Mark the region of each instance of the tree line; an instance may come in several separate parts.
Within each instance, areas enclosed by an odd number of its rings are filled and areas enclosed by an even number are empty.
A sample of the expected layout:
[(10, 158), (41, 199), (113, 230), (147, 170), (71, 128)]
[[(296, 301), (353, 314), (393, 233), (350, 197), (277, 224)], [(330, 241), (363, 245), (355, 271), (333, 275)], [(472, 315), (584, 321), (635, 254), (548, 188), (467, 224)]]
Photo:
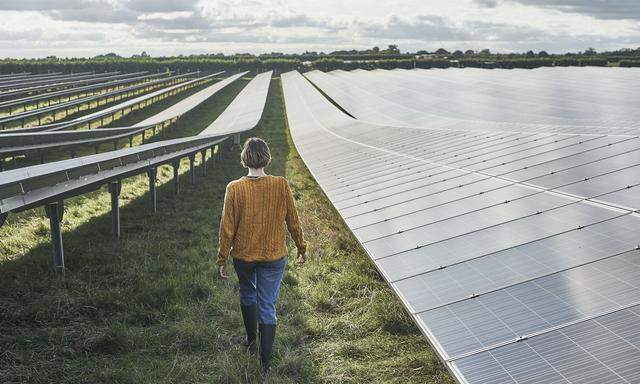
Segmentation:
[(170, 70), (181, 73), (197, 70), (208, 72), (226, 71), (230, 73), (241, 71), (250, 71), (255, 73), (272, 70), (277, 74), (295, 69), (303, 71), (316, 69), (327, 71), (338, 69), (349, 70), (353, 69), (434, 68), (465, 67), (488, 68), (532, 68), (554, 66), (605, 66), (614, 64), (623, 67), (640, 67), (640, 49), (626, 49), (600, 53), (592, 48), (576, 53), (550, 54), (545, 51), (517, 53), (494, 53), (487, 49), (477, 51), (471, 50), (450, 52), (442, 48), (432, 52), (422, 50), (414, 53), (402, 53), (397, 45), (391, 44), (383, 50), (377, 47), (365, 50), (350, 50), (334, 51), (329, 53), (308, 51), (297, 54), (287, 54), (274, 52), (257, 55), (245, 53), (231, 55), (217, 54), (209, 54), (169, 57), (152, 57), (145, 52), (128, 57), (122, 57), (114, 53), (110, 53), (90, 58), (58, 58), (54, 56), (41, 59), (0, 59), (0, 73), (8, 73), (25, 71), (35, 73), (58, 72), (109, 71), (134, 72), (138, 71), (161, 72)]

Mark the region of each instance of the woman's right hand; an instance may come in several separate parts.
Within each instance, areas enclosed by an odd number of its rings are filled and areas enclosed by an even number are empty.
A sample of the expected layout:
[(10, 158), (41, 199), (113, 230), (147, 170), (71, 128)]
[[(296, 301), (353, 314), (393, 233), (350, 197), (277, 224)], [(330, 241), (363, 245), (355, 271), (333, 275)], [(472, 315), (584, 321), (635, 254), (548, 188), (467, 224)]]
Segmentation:
[(297, 264), (301, 266), (305, 263), (306, 259), (306, 257), (304, 253), (302, 253), (298, 252), (297, 263)]
[(223, 266), (219, 266), (219, 271), (218, 269), (219, 276), (221, 279), (226, 280), (230, 277), (229, 276), (227, 269), (225, 265), (221, 265)]

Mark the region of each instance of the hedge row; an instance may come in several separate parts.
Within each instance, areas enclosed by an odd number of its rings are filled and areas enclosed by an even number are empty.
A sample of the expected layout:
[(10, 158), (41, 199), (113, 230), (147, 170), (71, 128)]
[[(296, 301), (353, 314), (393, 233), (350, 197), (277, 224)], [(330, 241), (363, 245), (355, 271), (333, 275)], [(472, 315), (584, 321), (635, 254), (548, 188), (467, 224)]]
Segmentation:
[(518, 68), (533, 69), (531, 68), (558, 66), (607, 66), (609, 61), (605, 58), (533, 58), (529, 59), (517, 59), (492, 61), (488, 60), (468, 59), (463, 59), (459, 62), (461, 67), (494, 68), (503, 68), (507, 69)]
[(640, 60), (622, 60), (619, 62), (619, 66), (622, 67), (640, 67)]
[(80, 59), (58, 60), (0, 60), (0, 73), (20, 72), (25, 71), (35, 73), (41, 73), (50, 71), (69, 72), (95, 71), (100, 72), (109, 71), (134, 72), (138, 71), (161, 72), (168, 70), (183, 72), (198, 70), (209, 72), (215, 72), (225, 70), (229, 72), (246, 71), (260, 72), (268, 70), (273, 70), (278, 73), (289, 71), (297, 68), (301, 65), (298, 60), (284, 59), (269, 59), (265, 60), (249, 59), (230, 60), (205, 58), (173, 58), (169, 59), (155, 58), (132, 59), (116, 58), (114, 59)]
[(367, 70), (378, 69), (387, 69), (402, 68), (406, 69), (419, 68), (446, 68), (457, 65), (446, 60), (420, 60), (398, 59), (376, 60), (365, 61), (330, 59), (322, 59), (312, 62), (312, 65), (306, 68), (310, 70), (317, 69), (324, 71), (328, 71), (340, 69), (344, 70), (363, 69)]
[[(95, 71), (100, 72), (109, 71), (134, 72), (138, 71), (161, 72), (168, 70), (183, 72), (197, 70), (208, 72), (225, 71), (230, 72), (245, 71), (258, 72), (273, 70), (277, 74), (295, 69), (302, 70), (318, 69), (328, 71), (339, 69), (346, 70), (360, 69), (431, 68), (466, 67), (489, 68), (534, 68), (552, 66), (608, 66), (608, 60), (604, 57), (578, 58), (573, 57), (510, 59), (472, 58), (453, 61), (442, 59), (425, 59), (421, 60), (409, 59), (358, 60), (354, 59), (346, 60), (336, 58), (324, 58), (307, 63), (296, 59), (268, 59), (246, 58), (239, 59), (201, 58), (111, 58), (89, 59), (60, 59), (16, 60), (10, 59), (0, 60), (0, 73), (23, 72), (42, 73), (50, 71), (69, 72)], [(622, 60), (619, 66), (639, 66), (640, 60)]]

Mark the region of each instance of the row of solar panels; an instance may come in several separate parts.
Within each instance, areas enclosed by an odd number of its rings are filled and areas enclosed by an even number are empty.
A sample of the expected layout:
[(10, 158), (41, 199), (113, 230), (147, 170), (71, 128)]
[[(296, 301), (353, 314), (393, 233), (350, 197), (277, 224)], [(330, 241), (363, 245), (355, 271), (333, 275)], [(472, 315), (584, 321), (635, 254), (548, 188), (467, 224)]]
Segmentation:
[(46, 78), (40, 78), (38, 79), (30, 78), (22, 80), (6, 82), (0, 85), (0, 99), (4, 99), (26, 94), (35, 94), (43, 91), (48, 92), (56, 90), (72, 88), (88, 84), (93, 84), (106, 81), (113, 79), (122, 78), (127, 76), (127, 74), (122, 74), (118, 71), (93, 74), (89, 72), (73, 74), (62, 75)]
[[(640, 139), (634, 126), (605, 125), (607, 112), (593, 117), (597, 124), (566, 111), (599, 103), (607, 97), (581, 94), (584, 80), (599, 74), (591, 83), (595, 90), (614, 89), (630, 98), (639, 95), (630, 85), (637, 72), (587, 69), (516, 71), (436, 70), (308, 73), (309, 81), (295, 71), (282, 76), (289, 126), (298, 151), (321, 187), (459, 382), (480, 383), (640, 383), (640, 193)], [(575, 95), (579, 101), (566, 100), (563, 107), (539, 105), (540, 122), (530, 123), (531, 99), (537, 105)], [(617, 115), (617, 121), (632, 121), (638, 104), (628, 103), (629, 114)], [(342, 108), (358, 119), (345, 115), (315, 89), (310, 80)], [(512, 109), (503, 116), (498, 114), (504, 108)]]
[[(133, 175), (148, 172), (150, 179), (150, 187), (155, 198), (155, 169), (161, 164), (173, 164), (177, 182), (178, 161), (185, 156), (190, 158), (192, 180), (195, 180), (194, 160), (197, 153), (202, 155), (202, 167), (205, 163), (205, 154), (210, 148), (213, 159), (213, 148), (218, 146), (218, 152), (222, 149), (219, 145), (231, 135), (237, 135), (254, 127), (260, 119), (265, 104), (271, 76), (271, 71), (255, 76), (249, 83), (215, 121), (199, 135), (180, 139), (161, 141), (99, 154), (17, 169), (3, 172), (0, 181), (0, 223), (4, 222), (9, 212), (16, 212), (44, 205), (51, 220), (52, 236), (54, 243), (54, 261), (56, 266), (61, 267), (63, 262), (59, 222), (61, 218), (60, 208), (64, 199), (96, 189), (105, 184), (109, 184), (114, 206), (114, 220), (119, 220), (117, 205), (120, 180)], [(169, 108), (169, 115), (164, 111), (140, 124), (154, 123), (153, 119), (174, 118), (194, 108), (212, 95), (244, 74), (242, 73), (230, 77), (206, 88), (190, 96)]]
[[(11, 72), (13, 73), (0, 74), (0, 79), (4, 79), (21, 78), (32, 76), (36, 76), (35, 75), (29, 72)], [(56, 74), (58, 73), (60, 72), (56, 72)], [(49, 74), (52, 72), (48, 73)]]
[[(19, 130), (11, 131), (16, 133), (0, 135), (0, 156), (15, 156), (20, 154), (37, 153), (47, 150), (58, 150), (64, 148), (72, 148), (83, 145), (96, 145), (100, 143), (114, 141), (125, 138), (130, 138), (135, 135), (166, 124), (194, 108), (220, 90), (248, 72), (243, 72), (224, 79), (146, 119), (137, 123), (130, 127), (125, 127), (69, 131), (52, 131), (23, 133)], [(167, 93), (174, 91), (177, 87), (171, 86), (118, 104), (98, 111), (90, 115), (81, 117), (72, 122), (76, 124), (105, 116), (135, 105), (146, 102)], [(203, 82), (221, 74), (220, 72), (180, 84), (187, 87), (201, 84)]]
[(335, 71), (327, 74), (317, 71), (308, 73), (307, 77), (322, 88), (330, 90), (338, 103), (359, 119), (388, 124), (409, 124), (417, 126), (427, 126), (431, 129), (493, 130), (506, 131), (585, 133), (585, 128), (597, 129), (599, 133), (637, 135), (640, 131), (640, 107), (638, 103), (640, 93), (632, 87), (624, 87), (624, 83), (640, 75), (640, 70), (634, 69), (617, 71), (607, 68), (587, 67), (578, 71), (573, 68), (547, 68), (534, 71), (524, 70), (504, 70), (488, 71), (480, 69), (416, 70), (397, 70), (355, 71), (351, 72)]
[[(35, 85), (50, 84), (67, 81), (68, 80), (80, 80), (100, 76), (100, 74), (96, 74), (92, 72), (81, 72), (79, 73), (51, 75), (42, 75), (42, 76), (25, 79), (18, 79), (0, 80), (0, 91), (23, 88)], [(119, 72), (108, 72), (107, 74), (115, 74)]]
[(48, 92), (39, 92), (32, 95), (0, 101), (0, 109), (7, 109), (8, 113), (14, 113), (14, 109), (18, 106), (24, 106), (43, 101), (44, 104), (50, 105), (53, 100), (60, 100), (65, 96), (70, 100), (72, 95), (86, 95), (94, 94), (101, 90), (115, 88), (125, 84), (129, 84), (137, 82), (147, 81), (154, 78), (168, 76), (173, 72), (166, 72), (153, 74), (149, 74), (145, 71), (142, 71), (98, 78), (95, 84), (77, 86), (65, 89)]
[(141, 82), (122, 88), (115, 89), (110, 91), (73, 99), (62, 103), (51, 104), (47, 106), (36, 108), (5, 116), (0, 117), (0, 128), (4, 128), (8, 124), (12, 122), (21, 121), (21, 126), (25, 126), (25, 121), (32, 119), (36, 119), (39, 125), (41, 124), (41, 116), (46, 115), (52, 115), (55, 123), (55, 111), (66, 111), (74, 108), (78, 109), (83, 105), (87, 105), (105, 103), (110, 99), (117, 100), (128, 97), (132, 94), (148, 92), (152, 90), (176, 84), (185, 81), (189, 75), (195, 75), (198, 73), (191, 73), (186, 75), (180, 75), (172, 76), (150, 81)]
[[(80, 127), (92, 121), (97, 121), (114, 114), (116, 112), (139, 105), (152, 102), (163, 96), (171, 94), (175, 94), (177, 90), (182, 90), (198, 86), (210, 81), (214, 77), (224, 72), (191, 78), (200, 73), (198, 72), (186, 74), (187, 78), (183, 81), (157, 89), (152, 92), (146, 93), (123, 102), (106, 108), (100, 109), (98, 111), (72, 119), (25, 128), (8, 129), (0, 132), (0, 135), (14, 133), (42, 132), (46, 131), (50, 132)], [(177, 75), (170, 78), (171, 82), (175, 79), (181, 80), (183, 75)]]
[(60, 90), (72, 90), (72, 89), (113, 80), (127, 77), (131, 75), (132, 74), (108, 75), (102, 74), (93, 77), (81, 80), (74, 79), (61, 82), (56, 82), (51, 84), (37, 85), (33, 85), (23, 88), (0, 92), (0, 100), (6, 101), (8, 99), (12, 99), (21, 95), (29, 95), (34, 96), (38, 94), (53, 92)]

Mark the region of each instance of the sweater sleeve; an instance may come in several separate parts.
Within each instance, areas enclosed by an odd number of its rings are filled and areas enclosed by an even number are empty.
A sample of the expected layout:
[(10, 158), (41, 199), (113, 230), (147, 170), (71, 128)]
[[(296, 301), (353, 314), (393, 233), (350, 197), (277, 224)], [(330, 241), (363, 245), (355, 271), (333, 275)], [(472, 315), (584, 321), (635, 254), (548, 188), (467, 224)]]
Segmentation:
[(223, 210), (220, 223), (219, 244), (219, 250), (217, 258), (217, 264), (221, 266), (225, 264), (231, 250), (233, 240), (236, 233), (236, 222), (235, 201), (233, 189), (230, 188), (230, 185), (227, 185)]
[(286, 209), (286, 222), (287, 228), (291, 236), (295, 243), (299, 253), (306, 254), (306, 243), (304, 239), (302, 229), (301, 229), (297, 212), (294, 201), (292, 192), (288, 182), (285, 179)]

